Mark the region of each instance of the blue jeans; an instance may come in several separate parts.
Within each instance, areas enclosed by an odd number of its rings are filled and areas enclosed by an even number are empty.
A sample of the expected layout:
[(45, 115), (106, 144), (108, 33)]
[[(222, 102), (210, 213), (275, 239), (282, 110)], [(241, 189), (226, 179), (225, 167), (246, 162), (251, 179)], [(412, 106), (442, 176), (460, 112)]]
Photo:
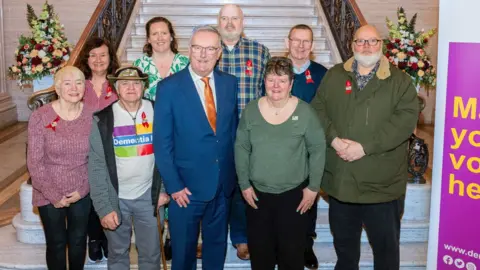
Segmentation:
[(67, 245), (68, 247), (68, 262), (70, 270), (82, 270), (84, 267), (86, 252), (86, 244), (88, 223), (91, 207), (91, 201), (88, 195), (87, 196), (72, 204), (68, 207), (60, 208), (56, 208), (51, 204), (38, 207), (41, 220), (43, 224), (46, 242), (46, 256), (47, 266), (49, 270), (66, 270), (67, 261), (66, 256)]
[(240, 244), (247, 244), (247, 231), (246, 208), (246, 203), (243, 197), (239, 186), (237, 185), (234, 191), (231, 203), (231, 209), (229, 218), (230, 232), (230, 238), (233, 245)]

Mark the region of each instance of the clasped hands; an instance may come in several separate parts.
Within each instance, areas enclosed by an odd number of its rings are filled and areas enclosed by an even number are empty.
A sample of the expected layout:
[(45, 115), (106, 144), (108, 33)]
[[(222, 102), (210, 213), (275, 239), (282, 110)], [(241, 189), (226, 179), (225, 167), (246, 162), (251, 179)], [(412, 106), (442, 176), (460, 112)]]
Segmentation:
[(351, 162), (354, 161), (361, 159), (365, 154), (363, 147), (361, 144), (355, 141), (350, 140), (346, 139), (341, 139), (337, 137), (332, 141), (332, 146), (336, 151), (337, 155), (345, 161)]
[[(309, 210), (315, 202), (318, 192), (312, 191), (308, 188), (304, 188), (303, 191), (303, 195), (302, 200), (296, 210), (298, 213), (300, 210), (300, 214), (303, 214)], [(253, 188), (254, 187), (250, 187), (242, 191), (242, 194), (244, 198), (251, 207), (255, 209), (259, 209), (255, 202), (258, 201), (258, 197), (257, 197)]]
[(81, 199), (81, 197), (78, 191), (74, 191), (74, 192), (68, 194), (64, 196), (63, 196), (61, 200), (53, 204), (55, 208), (60, 208), (69, 207), (71, 203), (72, 204), (76, 202)]

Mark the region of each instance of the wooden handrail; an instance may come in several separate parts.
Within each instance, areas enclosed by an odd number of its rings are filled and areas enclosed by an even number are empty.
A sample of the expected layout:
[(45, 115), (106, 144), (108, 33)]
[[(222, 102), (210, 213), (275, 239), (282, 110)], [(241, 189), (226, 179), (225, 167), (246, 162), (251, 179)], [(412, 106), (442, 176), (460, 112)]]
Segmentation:
[(327, 18), (327, 20), (343, 61), (345, 61), (353, 55), (351, 48), (355, 31), (360, 27), (367, 24), (367, 23), (355, 0), (319, 0), (322, 7)]
[[(80, 54), (89, 38), (93, 36), (98, 36), (107, 39), (112, 43), (113, 47), (117, 50), (122, 36), (125, 30), (127, 22), (131, 15), (134, 5), (135, 7), (136, 0), (100, 0), (90, 19), (82, 33), (78, 42), (72, 51), (69, 59), (66, 65), (78, 66), (80, 59)], [(31, 110), (35, 110), (43, 105), (52, 101), (57, 98), (54, 85), (46, 89), (34, 93), (28, 98), (27, 105)], [(122, 21), (117, 21), (119, 17)]]
[(363, 15), (363, 14), (360, 9), (356, 1), (357, 0), (348, 0), (349, 3), (357, 17), (359, 21), (361, 26), (367, 25), (367, 22)]

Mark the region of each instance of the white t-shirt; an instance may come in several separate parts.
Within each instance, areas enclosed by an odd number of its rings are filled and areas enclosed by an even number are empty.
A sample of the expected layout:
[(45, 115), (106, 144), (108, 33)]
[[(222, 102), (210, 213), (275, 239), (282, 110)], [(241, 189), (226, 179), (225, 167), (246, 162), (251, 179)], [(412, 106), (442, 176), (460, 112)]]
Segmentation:
[[(132, 200), (138, 198), (143, 194), (151, 187), (152, 183), (154, 165), (153, 140), (152, 132), (153, 128), (153, 116), (154, 116), (152, 103), (142, 99), (142, 104), (138, 112), (128, 112), (120, 106), (120, 100), (112, 106), (114, 117), (113, 139), (118, 179), (118, 192), (119, 198)], [(136, 114), (135, 125), (133, 119)]]

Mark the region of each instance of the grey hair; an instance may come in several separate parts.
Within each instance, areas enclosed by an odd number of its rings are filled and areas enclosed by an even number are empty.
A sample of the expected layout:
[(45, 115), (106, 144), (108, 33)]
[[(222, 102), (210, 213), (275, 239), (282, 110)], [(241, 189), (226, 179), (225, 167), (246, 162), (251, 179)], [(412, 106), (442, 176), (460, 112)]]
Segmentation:
[(85, 82), (85, 77), (83, 72), (78, 68), (74, 66), (65, 66), (57, 70), (54, 76), (54, 85), (56, 89), (59, 89), (63, 81), (65, 75), (67, 74), (71, 74), (75, 76), (76, 76), (77, 81), (79, 79), (84, 82)]
[(192, 45), (192, 42), (194, 35), (200, 32), (208, 32), (216, 34), (218, 38), (219, 46), (220, 48), (221, 44), (221, 37), (220, 33), (216, 27), (211, 25), (200, 25), (193, 28), (192, 34), (189, 41), (189, 45)]

